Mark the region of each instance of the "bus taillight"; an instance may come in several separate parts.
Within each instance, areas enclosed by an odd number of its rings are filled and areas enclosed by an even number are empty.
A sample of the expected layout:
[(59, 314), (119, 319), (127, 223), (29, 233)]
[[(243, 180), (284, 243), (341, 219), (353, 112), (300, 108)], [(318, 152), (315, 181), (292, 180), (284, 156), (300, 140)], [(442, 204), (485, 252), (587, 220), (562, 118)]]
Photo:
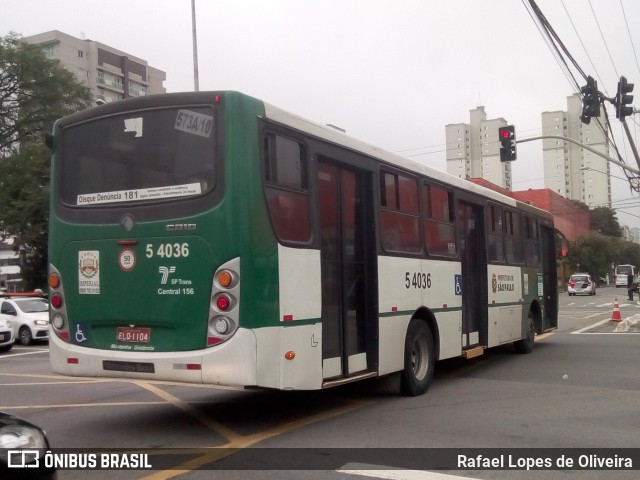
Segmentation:
[(232, 271), (225, 269), (220, 271), (216, 275), (216, 279), (219, 286), (224, 289), (228, 289), (233, 287), (237, 277)]
[(58, 294), (54, 294), (51, 298), (51, 306), (55, 308), (56, 309), (60, 309), (63, 305), (63, 300), (62, 296)]
[(56, 287), (57, 289), (60, 284), (60, 278), (59, 276), (55, 274), (51, 274), (48, 279), (48, 283), (50, 287), (51, 288), (55, 289)]
[(240, 261), (236, 258), (219, 267), (213, 277), (207, 334), (207, 347), (214, 346), (227, 340), (237, 331), (239, 324), (239, 310), (240, 276), (239, 271)]
[(65, 342), (70, 342), (70, 332), (67, 317), (68, 319), (64, 297), (64, 291), (62, 283), (62, 278), (60, 274), (54, 266), (50, 264), (50, 273), (48, 279), (48, 284), (50, 288), (50, 322), (56, 335)]
[(64, 328), (65, 322), (64, 317), (60, 314), (55, 314), (53, 317), (51, 324), (53, 325), (55, 329), (60, 330)]
[(212, 328), (215, 333), (220, 335), (224, 335), (228, 334), (231, 330), (233, 326), (233, 322), (226, 317), (222, 316), (214, 317), (210, 322), (210, 330), (212, 326)]
[(231, 306), (232, 299), (226, 294), (220, 294), (216, 299), (216, 305), (219, 310), (224, 312), (228, 310)]

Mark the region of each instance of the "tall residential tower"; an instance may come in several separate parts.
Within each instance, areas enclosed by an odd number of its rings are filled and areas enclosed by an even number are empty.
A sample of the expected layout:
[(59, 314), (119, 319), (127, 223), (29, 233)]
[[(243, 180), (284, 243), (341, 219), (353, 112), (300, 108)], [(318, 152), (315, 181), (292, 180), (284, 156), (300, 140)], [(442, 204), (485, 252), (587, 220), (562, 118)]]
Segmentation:
[(446, 142), (446, 156), (447, 172), (464, 179), (475, 178), (482, 178), (508, 190), (512, 190), (511, 163), (500, 161), (500, 143), (498, 137), (499, 128), (508, 125), (504, 118), (488, 119), (483, 106), (479, 106), (475, 109), (470, 111), (470, 123), (449, 124), (445, 126)]
[(92, 40), (79, 39), (56, 30), (30, 36), (24, 37), (24, 41), (41, 47), (46, 57), (58, 59), (64, 67), (74, 74), (81, 83), (90, 89), (97, 101), (110, 102), (126, 98), (167, 92), (162, 83), (166, 78), (166, 73), (148, 65), (147, 61)]
[[(611, 193), (610, 164), (606, 159), (574, 144), (557, 139), (543, 139), (544, 186), (569, 199), (581, 201), (591, 208), (604, 206), (611, 207)], [(567, 96), (567, 111), (542, 112), (542, 135), (553, 135), (566, 136), (608, 155), (608, 147), (602, 127), (606, 129), (605, 117), (593, 118), (589, 125), (581, 123), (582, 101), (578, 95)]]

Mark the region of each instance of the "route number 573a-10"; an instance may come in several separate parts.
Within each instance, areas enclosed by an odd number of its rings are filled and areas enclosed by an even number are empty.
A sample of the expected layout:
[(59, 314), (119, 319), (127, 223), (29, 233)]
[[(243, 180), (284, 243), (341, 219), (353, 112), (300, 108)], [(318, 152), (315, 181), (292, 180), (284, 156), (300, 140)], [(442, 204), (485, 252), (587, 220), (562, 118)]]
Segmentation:
[(151, 259), (154, 255), (163, 258), (172, 258), (189, 257), (189, 243), (162, 243), (156, 246), (155, 248), (153, 244), (146, 244), (146, 257)]

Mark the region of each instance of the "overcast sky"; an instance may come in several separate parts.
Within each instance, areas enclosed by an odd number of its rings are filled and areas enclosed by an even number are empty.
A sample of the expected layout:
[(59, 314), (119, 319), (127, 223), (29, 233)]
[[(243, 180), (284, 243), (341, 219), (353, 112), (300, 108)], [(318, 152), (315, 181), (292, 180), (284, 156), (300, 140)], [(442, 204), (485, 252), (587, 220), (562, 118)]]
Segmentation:
[[(515, 125), (518, 139), (541, 135), (541, 111), (566, 110), (566, 97), (575, 91), (539, 32), (522, 0), (196, 0), (200, 90), (232, 89), (246, 93), (318, 122), (335, 124), (361, 139), (445, 171), (445, 124), (469, 122), (469, 111), (482, 104), (489, 118), (501, 117)], [(166, 91), (188, 91), (194, 89), (192, 43), (191, 0), (37, 0), (5, 1), (0, 18), (0, 36), (12, 31), (26, 36), (53, 30), (98, 41), (143, 59), (167, 73)], [(640, 0), (536, 0), (540, 8), (583, 70), (598, 81), (599, 90), (613, 98), (620, 74), (636, 84), (634, 105), (640, 106)], [(513, 165), (513, 189), (543, 188), (542, 143), (537, 141), (518, 145), (518, 159)], [(622, 224), (640, 227), (640, 201), (625, 182), (613, 179), (614, 207)], [(607, 106), (619, 147), (625, 146), (623, 131), (612, 106)], [(620, 149), (630, 165), (638, 167), (628, 146)], [(629, 124), (634, 135), (638, 135), (640, 114)], [(620, 168), (612, 165), (612, 176), (625, 177)], [(585, 82), (573, 71), (581, 86)]]

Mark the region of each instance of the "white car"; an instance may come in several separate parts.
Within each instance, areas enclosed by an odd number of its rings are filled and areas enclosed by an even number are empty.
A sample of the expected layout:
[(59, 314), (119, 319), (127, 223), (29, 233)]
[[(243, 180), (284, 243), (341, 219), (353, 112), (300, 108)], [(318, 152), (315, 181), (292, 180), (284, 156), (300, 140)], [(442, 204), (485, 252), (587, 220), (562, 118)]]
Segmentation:
[(5, 352), (10, 350), (13, 346), (15, 339), (11, 322), (7, 320), (0, 319), (0, 352)]
[(15, 338), (23, 345), (29, 345), (35, 340), (49, 340), (49, 305), (46, 299), (41, 297), (19, 296), (5, 296), (0, 298), (0, 320), (9, 321), (12, 325)]
[(590, 274), (586, 273), (578, 273), (571, 275), (569, 280), (567, 290), (569, 296), (581, 294), (588, 295), (596, 295), (596, 290), (597, 286), (595, 281), (592, 278)]

